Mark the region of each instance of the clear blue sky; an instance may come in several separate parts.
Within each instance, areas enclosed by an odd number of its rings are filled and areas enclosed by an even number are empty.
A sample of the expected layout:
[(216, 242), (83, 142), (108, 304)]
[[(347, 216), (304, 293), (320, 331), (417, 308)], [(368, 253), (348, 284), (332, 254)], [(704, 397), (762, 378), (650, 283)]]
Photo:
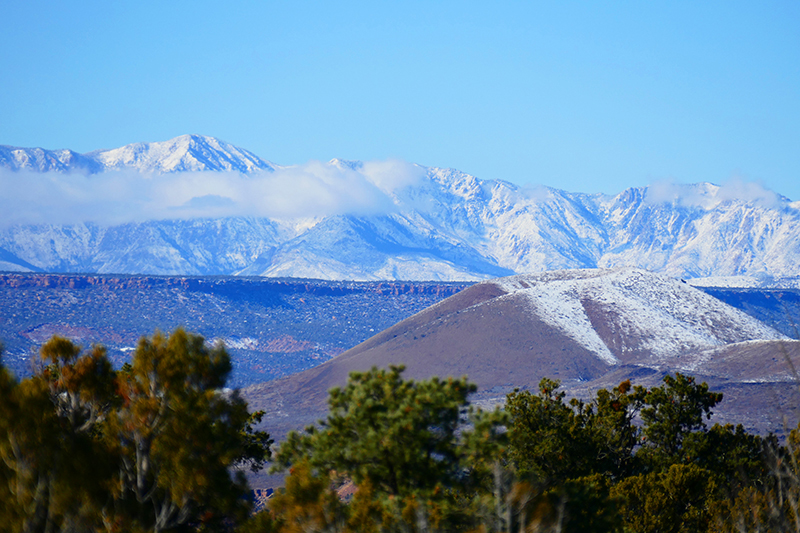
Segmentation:
[(614, 193), (658, 180), (724, 182), (733, 177), (759, 181), (794, 200), (800, 200), (800, 2), (673, 1), (665, 2), (525, 2), (411, 1), (337, 2), (199, 1), (73, 2), (28, 0), (3, 2), (0, 17), (0, 144), (73, 149), (82, 152), (140, 141), (162, 141), (188, 132), (216, 136), (282, 165), (336, 157), (364, 160), (398, 158), (427, 165), (454, 167), (483, 178), (553, 186), (573, 191)]

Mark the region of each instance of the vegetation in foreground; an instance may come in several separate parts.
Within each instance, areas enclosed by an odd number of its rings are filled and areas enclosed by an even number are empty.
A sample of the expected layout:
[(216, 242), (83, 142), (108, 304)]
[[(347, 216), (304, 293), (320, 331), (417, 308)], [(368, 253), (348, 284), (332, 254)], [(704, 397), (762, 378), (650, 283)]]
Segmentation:
[[(797, 530), (800, 489), (796, 476), (798, 431), (792, 432), (788, 448), (780, 446), (775, 438), (749, 434), (740, 426), (704, 425), (722, 396), (685, 375), (666, 376), (662, 385), (648, 389), (625, 381), (612, 390), (600, 390), (591, 401), (567, 400), (557, 381), (542, 379), (538, 394), (518, 390), (508, 396), (504, 411), (486, 412), (469, 408), (467, 396), (475, 387), (465, 380), (403, 381), (401, 367), (352, 374), (346, 388), (331, 390), (329, 417), (302, 433), (291, 433), (275, 455), (276, 468), (289, 468), (285, 490), (272, 499), (266, 511), (256, 515), (245, 531), (330, 531), (375, 532), (469, 531), (480, 532), (553, 531), (592, 532), (704, 532)], [(345, 475), (359, 488), (348, 505), (339, 501), (333, 490)]]
[(249, 513), (245, 476), (233, 466), (260, 467), (269, 457), (269, 436), (252, 428), (260, 414), (250, 414), (244, 401), (236, 394), (222, 390), (232, 365), (223, 347), (209, 348), (201, 337), (178, 330), (168, 337), (159, 333), (141, 340), (130, 364), (115, 372), (101, 346), (84, 353), (68, 339), (54, 336), (41, 350), (42, 363), (33, 376), (18, 382), (0, 365), (0, 529), (14, 532), (153, 531), (221, 531), (246, 519)]
[[(270, 436), (253, 428), (260, 419), (236, 393), (223, 389), (232, 365), (223, 347), (208, 348), (201, 337), (178, 330), (168, 337), (159, 333), (141, 340), (131, 364), (115, 372), (100, 346), (84, 352), (68, 340), (54, 336), (42, 349), (42, 363), (33, 377), (18, 381), (0, 364), (0, 529), (18, 532), (146, 531), (335, 532), (513, 531), (666, 532), (800, 531), (799, 431), (793, 431), (784, 447), (774, 438), (749, 434), (741, 427), (704, 424), (723, 396), (685, 375), (666, 376), (662, 385), (648, 389), (625, 382), (586, 401), (567, 400), (557, 381), (541, 380), (538, 393), (518, 390), (508, 396), (505, 409), (487, 412), (472, 408), (467, 400), (476, 387), (465, 379), (404, 380), (402, 366), (351, 374), (347, 386), (330, 390), (329, 415), (317, 425), (289, 435), (274, 454), (273, 470), (289, 470), (285, 485), (259, 514), (252, 514), (242, 468), (260, 468), (270, 457)], [(358, 488), (347, 502), (335, 490), (348, 482)]]

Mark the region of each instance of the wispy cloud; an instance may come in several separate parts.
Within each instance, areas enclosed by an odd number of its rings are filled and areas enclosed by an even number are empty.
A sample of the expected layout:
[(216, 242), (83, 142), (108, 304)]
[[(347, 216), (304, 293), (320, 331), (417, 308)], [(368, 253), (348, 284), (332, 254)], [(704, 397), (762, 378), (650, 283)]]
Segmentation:
[(646, 201), (654, 204), (661, 203), (670, 203), (686, 207), (710, 209), (721, 203), (729, 201), (739, 201), (755, 204), (765, 208), (776, 208), (786, 203), (785, 199), (759, 182), (747, 181), (740, 178), (732, 178), (720, 186), (708, 183), (685, 184), (668, 181), (659, 181), (652, 184), (648, 187)]
[(365, 162), (359, 165), (341, 165), (312, 161), (303, 165), (281, 168), (274, 172), (245, 175), (237, 173), (191, 172), (168, 174), (144, 174), (132, 171), (113, 171), (91, 175), (51, 173), (17, 172), (0, 169), (0, 225), (49, 223), (62, 224), (89, 222), (109, 224), (158, 219), (240, 216), (261, 216), (275, 218), (288, 218), (343, 214), (371, 214), (391, 212), (395, 207), (392, 197), (395, 191), (418, 182), (425, 173), (419, 167), (400, 161)]
[[(369, 215), (391, 213), (397, 209), (395, 197), (403, 189), (421, 182), (427, 169), (402, 161), (390, 160), (358, 163), (342, 161), (330, 163), (311, 161), (302, 165), (279, 168), (275, 171), (248, 175), (217, 172), (188, 172), (169, 174), (149, 174), (132, 171), (111, 171), (92, 175), (0, 170), (0, 227), (16, 224), (67, 224), (90, 222), (108, 225), (149, 220), (249, 216), (288, 219), (345, 214)], [(772, 208), (785, 204), (787, 200), (757, 182), (732, 179), (720, 186), (707, 183), (686, 184), (664, 181), (653, 183), (648, 189), (646, 201), (653, 203), (670, 203), (687, 207), (710, 209), (722, 202), (733, 200), (745, 201)], [(542, 186), (511, 187), (507, 193), (534, 202), (546, 202), (553, 194), (551, 190)], [(431, 208), (423, 196), (400, 194), (402, 205), (424, 210)]]
[(754, 203), (763, 207), (772, 208), (780, 205), (786, 203), (786, 199), (768, 188), (760, 182), (750, 181), (746, 181), (741, 178), (735, 177), (724, 183), (720, 189), (717, 195), (720, 201), (733, 200), (739, 200)]

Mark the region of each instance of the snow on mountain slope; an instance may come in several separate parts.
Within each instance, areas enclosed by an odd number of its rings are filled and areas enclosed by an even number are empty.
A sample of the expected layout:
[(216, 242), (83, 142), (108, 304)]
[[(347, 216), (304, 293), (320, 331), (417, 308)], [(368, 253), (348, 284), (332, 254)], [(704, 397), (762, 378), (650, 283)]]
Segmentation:
[(402, 191), (396, 195), (395, 200), (402, 213), (412, 212), (442, 233), (451, 235), (465, 242), (504, 269), (519, 272), (594, 266), (605, 238), (604, 231), (596, 216), (587, 210), (580, 195), (543, 187), (531, 193), (505, 181), (484, 181), (453, 169), (429, 168), (427, 172), (427, 179), (416, 187)]
[[(756, 320), (682, 282), (639, 269), (621, 268), (617, 269), (566, 270), (508, 277), (475, 284), (389, 327), (343, 353), (311, 369), (243, 391), (252, 406), (266, 411), (271, 425), (311, 423), (325, 412), (328, 389), (344, 384), (350, 372), (403, 363), (408, 379), (427, 379), (433, 376), (466, 376), (478, 386), (478, 398), (493, 406), (516, 387), (534, 390), (542, 378), (558, 379), (566, 392), (583, 398), (595, 394), (598, 384), (608, 389), (629, 378), (636, 384), (658, 385), (665, 372), (687, 371), (725, 391), (725, 406), (733, 406), (738, 413), (756, 409), (747, 421), (762, 429), (786, 421), (782, 415), (774, 416), (766, 404), (775, 401), (772, 388), (740, 387), (741, 383), (786, 383), (786, 360), (780, 354), (785, 348), (797, 362), (799, 341), (788, 341)], [(776, 405), (780, 407), (796, 405), (796, 394)]]
[(511, 273), (498, 267), (473, 249), (440, 233), (423, 219), (408, 219), (400, 215), (379, 217), (336, 216), (325, 219), (308, 230), (270, 251), (270, 259), (239, 273), (249, 275), (310, 277), (328, 279), (378, 280), (382, 279), (477, 280)]
[(90, 223), (85, 223), (67, 226), (52, 224), (28, 225), (17, 225), (0, 231), (0, 249), (4, 249), (9, 256), (5, 260), (18, 264), (17, 270), (34, 270), (28, 267), (32, 265), (44, 271), (63, 272), (89, 272), (96, 271), (93, 262), (93, 258), (107, 229)]
[(613, 237), (597, 265), (603, 267), (634, 264), (648, 269), (686, 278), (741, 275), (762, 276), (773, 275), (792, 276), (800, 248), (799, 233), (800, 211), (785, 198), (777, 197), (769, 203), (726, 197), (719, 186), (703, 183), (676, 187), (676, 197), (666, 200), (654, 198), (650, 188), (630, 189), (600, 205), (602, 218)]
[(674, 198), (661, 199), (648, 187), (629, 189), (613, 197), (570, 193), (543, 187), (533, 191), (525, 191), (510, 183), (499, 181), (482, 181), (454, 170), (429, 169), (429, 182), (423, 185), (429, 202), (397, 200), (402, 210), (415, 209), (419, 215), (440, 227), (443, 232), (457, 235), (500, 266), (518, 272), (531, 272), (565, 268), (636, 266), (681, 277), (735, 276), (745, 274), (761, 277), (794, 277), (800, 253), (800, 209), (785, 198), (777, 198), (769, 204), (726, 197), (718, 186), (706, 183), (674, 186)]
[(537, 275), (521, 275), (484, 282), (496, 285), (507, 293), (502, 298), (524, 301), (531, 313), (597, 355), (600, 359), (609, 364), (625, 363), (652, 366), (675, 363), (674, 358), (681, 356), (681, 366), (696, 366), (702, 350), (755, 339), (768, 340), (787, 339), (782, 334), (740, 311), (680, 281), (639, 269), (607, 269), (553, 271)]
[(92, 152), (86, 155), (100, 162), (105, 169), (116, 169), (131, 168), (144, 172), (218, 171), (236, 171), (244, 173), (250, 173), (258, 170), (273, 171), (275, 167), (270, 163), (259, 158), (250, 152), (214, 138), (197, 135), (184, 135), (167, 141), (150, 143), (136, 143), (115, 149)]
[(711, 211), (705, 213), (695, 224), (696, 231), (681, 248), (676, 250), (665, 271), (670, 273), (685, 272), (691, 277), (719, 275), (733, 276), (746, 274), (753, 275), (767, 275), (779, 273), (784, 276), (797, 275), (798, 225), (800, 221), (797, 210), (769, 208), (738, 201), (728, 201), (717, 206)]
[[(270, 177), (287, 173), (278, 189), (268, 180), (256, 191), (272, 204), (303, 205), (302, 187), (313, 188), (322, 211), (274, 219), (233, 217), (151, 221), (103, 226), (90, 224), (19, 226), (0, 228), (0, 249), (4, 250), (4, 269), (173, 274), (192, 273), (319, 277), (329, 279), (406, 279), (479, 280), (516, 273), (559, 269), (632, 266), (687, 279), (745, 277), (762, 281), (797, 277), (800, 258), (800, 203), (763, 191), (743, 195), (709, 183), (632, 188), (613, 196), (571, 193), (551, 188), (524, 189), (502, 180), (483, 180), (457, 170), (409, 165), (387, 165), (376, 176), (373, 163), (338, 160), (308, 166), (321, 179), (293, 182), (309, 168), (277, 167), (242, 149), (209, 137), (187, 135), (164, 142), (138, 144), (81, 155), (67, 150), (53, 151), (0, 147), (0, 167), (59, 172), (133, 169), (144, 174), (192, 171), (268, 172)], [(350, 196), (381, 202), (382, 207), (365, 214), (361, 200), (347, 203)]]
[(294, 234), (292, 230), (270, 220), (245, 218), (203, 219), (143, 222), (104, 227), (95, 224), (16, 226), (0, 232), (0, 252), (6, 252), (0, 259), (17, 265), (3, 270), (33, 270), (31, 266), (45, 271), (62, 272), (130, 273), (139, 272), (162, 275), (179, 274), (233, 274), (252, 264), (259, 256)]
[(219, 220), (207, 220), (203, 219), (147, 222), (139, 224), (130, 224), (109, 228), (100, 244), (95, 258), (96, 272), (109, 273), (153, 270), (160, 274), (171, 274), (179, 272), (204, 275), (220, 273), (231, 274), (252, 263), (256, 257), (269, 249), (285, 238), (287, 230), (275, 223), (264, 219), (228, 218)]
[(274, 171), (275, 167), (272, 163), (261, 159), (250, 152), (215, 138), (198, 135), (183, 135), (167, 141), (148, 143), (136, 143), (113, 149), (95, 151), (85, 154), (79, 154), (70, 150), (47, 150), (40, 148), (22, 148), (0, 145), (0, 166), (15, 170), (97, 173), (107, 170), (134, 170), (146, 173), (194, 171), (235, 171), (245, 173), (260, 171)]
[(101, 164), (90, 157), (68, 150), (57, 150), (53, 151), (40, 148), (23, 148), (0, 145), (0, 166), (14, 170), (30, 170), (38, 172), (58, 171), (56, 172), (79, 171), (89, 173), (99, 172), (102, 168)]

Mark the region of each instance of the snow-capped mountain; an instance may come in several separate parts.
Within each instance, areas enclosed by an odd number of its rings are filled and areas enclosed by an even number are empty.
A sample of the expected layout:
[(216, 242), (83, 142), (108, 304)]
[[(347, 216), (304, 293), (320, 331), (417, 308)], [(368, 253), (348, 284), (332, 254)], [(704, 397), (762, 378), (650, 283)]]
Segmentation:
[(102, 164), (104, 169), (134, 168), (146, 172), (216, 171), (234, 171), (249, 173), (258, 170), (274, 171), (274, 167), (272, 163), (263, 160), (249, 152), (214, 138), (195, 135), (184, 135), (168, 141), (151, 143), (138, 143), (124, 146), (116, 149), (96, 151), (86, 155)]
[(0, 166), (14, 170), (31, 170), (41, 172), (57, 171), (62, 172), (80, 172), (95, 173), (103, 170), (103, 165), (90, 156), (77, 153), (71, 150), (47, 150), (40, 148), (22, 148), (0, 145)]
[[(613, 196), (573, 193), (546, 187), (528, 191), (506, 181), (480, 179), (456, 170), (409, 165), (413, 179), (388, 179), (367, 169), (369, 163), (338, 160), (318, 164), (318, 171), (328, 176), (321, 187), (336, 187), (336, 179), (352, 179), (367, 186), (386, 205), (377, 211), (321, 212), (316, 216), (232, 216), (105, 224), (98, 223), (15, 225), (0, 228), (0, 270), (26, 270), (169, 274), (227, 274), (368, 280), (388, 279), (471, 280), (559, 269), (631, 266), (693, 280), (737, 279), (737, 284), (770, 283), (779, 278), (797, 284), (800, 259), (800, 204), (771, 193), (747, 199), (709, 183), (632, 188)], [(160, 143), (144, 143), (81, 155), (67, 150), (53, 151), (0, 147), (0, 165), (13, 170), (84, 172), (131, 169), (148, 175), (194, 171), (227, 171), (219, 176), (278, 174), (293, 168), (276, 166), (246, 151), (213, 138), (189, 135)], [(294, 194), (293, 188), (260, 191), (265, 201), (281, 194), (288, 204)], [(208, 198), (199, 191), (197, 200)]]
[(84, 154), (79, 154), (70, 150), (47, 150), (40, 148), (22, 148), (0, 145), (0, 165), (15, 170), (78, 172), (96, 173), (108, 170), (134, 170), (145, 173), (195, 171), (235, 171), (245, 173), (259, 171), (273, 171), (275, 167), (272, 163), (261, 159), (250, 152), (215, 138), (198, 135), (184, 135), (164, 142), (136, 143), (109, 150), (99, 150)]

